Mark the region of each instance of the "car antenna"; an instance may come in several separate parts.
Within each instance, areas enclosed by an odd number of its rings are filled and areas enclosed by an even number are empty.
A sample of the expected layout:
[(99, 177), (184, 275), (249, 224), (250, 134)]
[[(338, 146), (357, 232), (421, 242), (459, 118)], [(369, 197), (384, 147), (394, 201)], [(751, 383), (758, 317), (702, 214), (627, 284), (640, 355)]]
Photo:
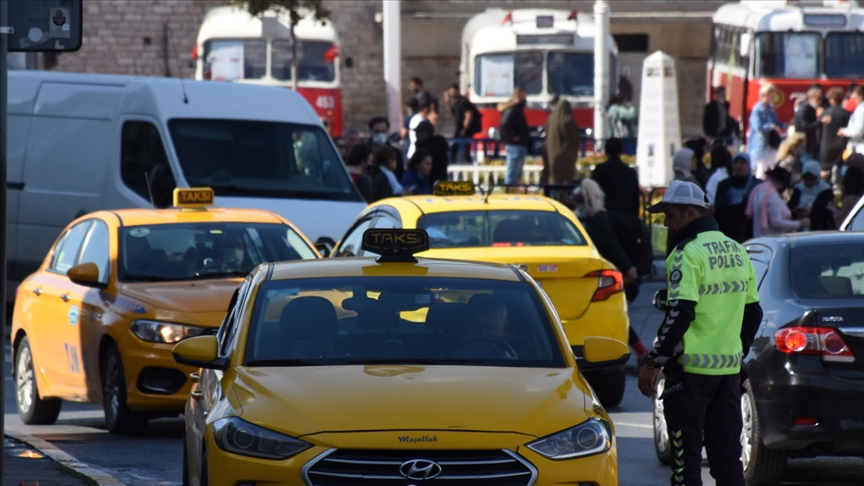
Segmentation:
[[(187, 94), (185, 88), (185, 83), (180, 68), (182, 64), (179, 57), (176, 44), (173, 38), (173, 32), (170, 27), (167, 21), (164, 25), (174, 52), (175, 57), (177, 61), (178, 67), (178, 72), (182, 93), (183, 91), (183, 104), (188, 104), (189, 103)], [(167, 58), (167, 52), (166, 55)]]
[(488, 204), (488, 200), (489, 196), (492, 192), (494, 188), (495, 185), (496, 184), (492, 183), (487, 190), (486, 192), (485, 190), (484, 200), (484, 204)]

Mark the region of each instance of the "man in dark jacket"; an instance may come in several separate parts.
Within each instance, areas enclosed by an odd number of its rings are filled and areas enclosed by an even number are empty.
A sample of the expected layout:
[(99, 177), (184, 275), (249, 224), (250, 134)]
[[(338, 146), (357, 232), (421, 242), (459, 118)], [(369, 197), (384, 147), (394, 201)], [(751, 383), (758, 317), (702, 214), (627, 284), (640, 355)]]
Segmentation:
[(501, 111), (500, 137), (504, 144), (506, 152), (506, 170), (504, 183), (508, 185), (513, 184), (519, 184), (522, 174), (524, 162), (530, 142), (530, 133), (527, 119), (524, 113), (524, 108), (526, 104), (526, 91), (520, 87), (515, 87), (511, 102), (502, 104), (497, 108)]
[(822, 88), (815, 84), (810, 86), (807, 92), (807, 98), (798, 104), (793, 120), (795, 131), (806, 135), (806, 150), (814, 159), (818, 160), (820, 155), (821, 132), (822, 128), (821, 116), (823, 109), (823, 102), (824, 94)]
[[(460, 93), (458, 84), (453, 84), (444, 94), (444, 100), (455, 122), (455, 130), (453, 138), (457, 139), (464, 138), (471, 138), (477, 133), (481, 131), (481, 115), (476, 107), (473, 103)], [(454, 144), (451, 151), (453, 161), (471, 163), (471, 148), (470, 144)]]
[(714, 96), (711, 102), (705, 105), (703, 116), (703, 130), (705, 135), (713, 139), (724, 139), (726, 146), (735, 137), (739, 129), (736, 121), (729, 116), (729, 104), (726, 99), (725, 88), (721, 86), (714, 87)]
[(641, 200), (641, 193), (639, 185), (637, 172), (622, 161), (620, 157), (623, 149), (621, 140), (617, 138), (610, 138), (605, 145), (606, 161), (596, 166), (591, 176), (601, 187), (606, 196), (606, 210), (639, 216), (639, 211)]

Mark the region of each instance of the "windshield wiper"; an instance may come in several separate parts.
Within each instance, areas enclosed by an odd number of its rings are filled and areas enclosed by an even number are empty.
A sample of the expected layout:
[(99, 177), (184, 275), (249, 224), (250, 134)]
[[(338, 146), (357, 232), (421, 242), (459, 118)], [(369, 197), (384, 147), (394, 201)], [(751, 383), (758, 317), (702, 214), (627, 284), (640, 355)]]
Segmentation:
[(208, 272), (202, 273), (197, 273), (191, 278), (198, 279), (212, 279), (227, 278), (246, 277), (250, 272), (236, 271), (230, 271), (226, 272), (220, 271), (209, 273)]
[(319, 363), (314, 363), (307, 360), (299, 359), (268, 359), (264, 360), (255, 360), (246, 362), (245, 366), (313, 366), (321, 364)]
[(348, 365), (353, 365), (362, 364), (367, 365), (390, 364), (420, 364), (427, 365), (440, 363), (440, 360), (422, 359), (402, 359), (394, 358), (392, 359), (363, 359), (344, 361), (343, 364)]
[(182, 279), (171, 277), (166, 277), (150, 275), (145, 275), (127, 274), (123, 276), (123, 281), (132, 280), (147, 282), (175, 281)]

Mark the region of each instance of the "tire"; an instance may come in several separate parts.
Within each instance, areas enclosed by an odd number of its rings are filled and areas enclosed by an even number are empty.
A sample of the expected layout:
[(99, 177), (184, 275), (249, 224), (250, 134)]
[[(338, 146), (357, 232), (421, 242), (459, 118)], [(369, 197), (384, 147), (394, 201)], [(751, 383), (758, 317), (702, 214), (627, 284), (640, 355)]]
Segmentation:
[(120, 354), (116, 346), (112, 344), (105, 350), (102, 361), (102, 380), (103, 406), (107, 430), (111, 433), (133, 435), (138, 433), (146, 426), (146, 421), (132, 412), (127, 406), (127, 388), (125, 380), (125, 373)]
[(665, 383), (665, 378), (661, 372), (657, 377), (656, 386), (656, 395), (653, 399), (653, 426), (655, 454), (660, 463), (671, 466), (673, 454), (669, 439), (668, 430), (664, 413), (664, 402), (658, 398), (662, 395)]
[(751, 382), (745, 380), (741, 403), (743, 424), (741, 437), (742, 453), (741, 461), (744, 468), (745, 481), (748, 486), (765, 486), (778, 484), (783, 478), (787, 462), (787, 451), (771, 449), (762, 444), (762, 429), (760, 428), (758, 412), (755, 403)]
[(610, 408), (619, 405), (623, 399), (626, 381), (626, 373), (623, 369), (602, 373), (589, 373), (586, 377), (595, 393), (597, 398), (605, 408)]
[(181, 486), (191, 486), (189, 475), (188, 458), (188, 451), (185, 431), (182, 437), (182, 475)]
[(14, 378), (16, 390), (16, 403), (19, 416), (24, 423), (29, 425), (52, 424), (56, 422), (62, 406), (62, 401), (56, 398), (44, 399), (40, 398), (36, 380), (32, 352), (29, 345), (29, 339), (25, 336), (19, 343), (14, 363)]

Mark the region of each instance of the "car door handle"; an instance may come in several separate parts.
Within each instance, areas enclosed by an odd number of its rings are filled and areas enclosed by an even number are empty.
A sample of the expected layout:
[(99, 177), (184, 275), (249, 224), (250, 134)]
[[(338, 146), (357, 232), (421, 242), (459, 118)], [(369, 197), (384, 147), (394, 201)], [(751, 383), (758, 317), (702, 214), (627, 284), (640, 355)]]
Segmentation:
[(203, 392), (199, 390), (195, 390), (191, 392), (191, 396), (193, 399), (200, 400), (202, 397), (203, 399)]
[(42, 292), (41, 288), (35, 288), (34, 290), (33, 288), (33, 293), (38, 296), (41, 296)]
[(67, 294), (63, 294), (59, 297), (65, 302), (67, 302), (70, 300), (70, 296)]
[(193, 373), (189, 373), (189, 377), (192, 382), (194, 383), (198, 383), (200, 379), (200, 377), (199, 373), (195, 372), (191, 372)]

